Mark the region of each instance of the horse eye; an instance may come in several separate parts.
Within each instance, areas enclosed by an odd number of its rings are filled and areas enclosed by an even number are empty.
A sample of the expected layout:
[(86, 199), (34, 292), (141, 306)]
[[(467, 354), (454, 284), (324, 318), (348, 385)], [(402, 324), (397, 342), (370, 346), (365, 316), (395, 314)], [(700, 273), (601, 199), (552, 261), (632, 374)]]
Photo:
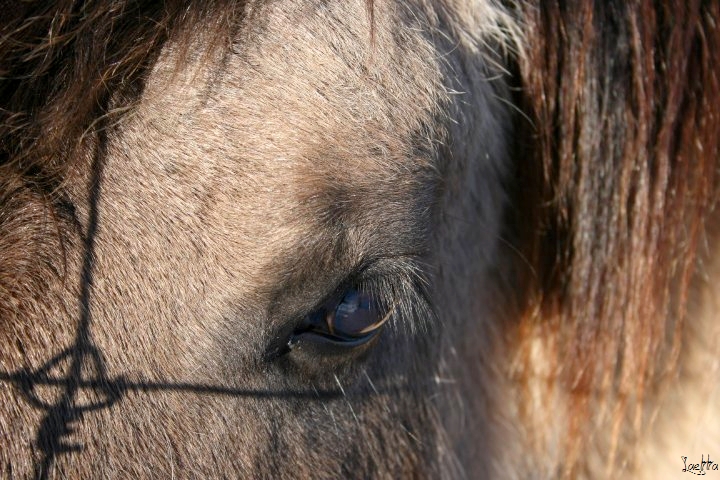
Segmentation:
[(296, 332), (295, 337), (310, 336), (317, 340), (336, 345), (348, 347), (360, 346), (376, 336), (391, 314), (393, 309), (383, 313), (377, 302), (370, 294), (352, 288), (338, 301), (330, 302), (306, 317), (300, 330)]

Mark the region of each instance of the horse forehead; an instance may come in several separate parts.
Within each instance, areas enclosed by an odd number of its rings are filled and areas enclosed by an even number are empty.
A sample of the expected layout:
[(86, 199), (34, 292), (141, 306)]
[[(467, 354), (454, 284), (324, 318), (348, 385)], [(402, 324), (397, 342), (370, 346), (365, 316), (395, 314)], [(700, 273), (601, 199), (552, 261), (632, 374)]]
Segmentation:
[[(204, 189), (212, 190), (214, 214), (240, 217), (249, 226), (255, 218), (297, 236), (313, 219), (351, 224), (362, 224), (367, 228), (388, 221), (405, 230), (417, 230), (418, 212), (427, 208), (436, 181), (432, 137), (435, 121), (432, 114), (439, 100), (429, 93), (440, 72), (427, 53), (428, 45), (419, 35), (415, 40), (416, 50), (408, 61), (427, 67), (423, 73), (398, 68), (395, 56), (380, 53), (373, 57), (373, 74), (363, 73), (368, 66), (324, 53), (325, 62), (321, 65), (314, 63), (319, 51), (332, 48), (333, 39), (316, 33), (310, 43), (305, 35), (276, 38), (271, 34), (239, 51), (202, 52), (180, 72), (173, 70), (177, 60), (171, 44), (149, 77), (139, 108), (122, 135), (127, 155), (151, 160), (159, 166), (160, 181), (171, 182), (176, 199)], [(358, 50), (369, 49), (366, 39), (354, 38)]]

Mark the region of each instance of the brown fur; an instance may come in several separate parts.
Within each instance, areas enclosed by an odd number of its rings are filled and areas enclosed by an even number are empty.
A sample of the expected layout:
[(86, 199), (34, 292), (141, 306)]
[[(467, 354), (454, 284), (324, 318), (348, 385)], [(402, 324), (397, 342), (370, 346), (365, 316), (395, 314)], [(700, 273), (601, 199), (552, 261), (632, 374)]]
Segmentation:
[(686, 322), (700, 312), (688, 310), (691, 282), (698, 260), (698, 246), (715, 240), (705, 229), (717, 201), (718, 133), (720, 129), (717, 57), (720, 33), (714, 23), (720, 13), (718, 6), (696, 2), (588, 2), (572, 4), (545, 1), (538, 9), (527, 9), (529, 53), (520, 60), (525, 101), (537, 128), (527, 149), (538, 161), (537, 179), (528, 179), (536, 193), (530, 198), (536, 213), (524, 237), (528, 242), (527, 256), (536, 266), (528, 309), (520, 330), (552, 331), (551, 360), (560, 390), (570, 395), (571, 420), (568, 425), (566, 471), (577, 476), (574, 466), (592, 442), (590, 426), (611, 433), (608, 462), (629, 462), (622, 449), (642, 432), (662, 393), (675, 377)]
[[(703, 373), (717, 379), (720, 330), (717, 319), (717, 200), (720, 8), (713, 2), (528, 2), (503, 6), (487, 1), (327, 2), (275, 1), (30, 3), (8, 8), (0, 36), (0, 426), (0, 471), (8, 478), (44, 477), (319, 478), (540, 478), (673, 477), (683, 468), (681, 456), (720, 455), (720, 389), (703, 381)], [(271, 354), (292, 329), (291, 323), (348, 281), (361, 282), (397, 310), (378, 340), (368, 348), (334, 357), (300, 349), (278, 358)]]

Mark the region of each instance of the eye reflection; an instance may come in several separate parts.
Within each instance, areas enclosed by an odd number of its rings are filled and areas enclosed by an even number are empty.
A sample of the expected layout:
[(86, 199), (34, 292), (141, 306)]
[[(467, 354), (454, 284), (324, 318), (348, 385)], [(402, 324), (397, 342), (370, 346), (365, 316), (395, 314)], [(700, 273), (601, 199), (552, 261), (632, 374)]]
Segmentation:
[(373, 303), (369, 294), (360, 292), (356, 290), (350, 290), (343, 298), (334, 311), (327, 312), (326, 317), (327, 326), (330, 333), (351, 337), (361, 336), (378, 327), (378, 310)]
[(374, 337), (389, 318), (393, 310), (383, 311), (371, 294), (355, 289), (349, 289), (340, 300), (330, 302), (306, 317), (303, 327), (296, 335), (311, 334), (322, 337), (325, 341), (350, 347), (360, 345)]

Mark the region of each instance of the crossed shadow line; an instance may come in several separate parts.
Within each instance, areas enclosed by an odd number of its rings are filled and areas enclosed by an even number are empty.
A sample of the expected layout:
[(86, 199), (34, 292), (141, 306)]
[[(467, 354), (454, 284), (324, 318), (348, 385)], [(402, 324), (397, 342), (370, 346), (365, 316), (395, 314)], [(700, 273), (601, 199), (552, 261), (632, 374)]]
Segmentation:
[[(65, 453), (82, 451), (83, 446), (65, 441), (73, 432), (75, 424), (80, 421), (87, 412), (109, 408), (129, 392), (147, 393), (161, 391), (175, 391), (187, 393), (253, 398), (300, 399), (325, 400), (343, 397), (343, 392), (336, 390), (268, 390), (235, 388), (215, 385), (183, 382), (149, 381), (144, 380), (130, 381), (122, 377), (108, 378), (100, 351), (92, 345), (82, 345), (83, 350), (76, 350), (72, 347), (65, 350), (35, 371), (23, 369), (14, 373), (0, 372), (0, 381), (11, 382), (29, 404), (36, 408), (47, 412), (37, 430), (35, 445), (42, 453), (42, 458), (35, 466), (34, 476), (38, 479), (46, 479), (57, 456)], [(36, 389), (42, 386), (63, 388), (61, 397), (54, 403), (44, 402)], [(100, 399), (95, 402), (80, 404), (77, 393), (82, 389), (91, 391)], [(53, 376), (53, 369), (69, 358), (72, 364), (67, 376)], [(84, 378), (80, 369), (75, 367), (76, 362), (86, 370), (89, 365), (93, 374), (88, 378)]]
[[(261, 398), (330, 398), (339, 396), (339, 392), (327, 391), (270, 391), (230, 388), (210, 385), (156, 381), (129, 381), (121, 377), (112, 379), (108, 377), (102, 353), (94, 344), (90, 328), (92, 318), (90, 304), (93, 281), (95, 242), (98, 229), (102, 174), (107, 148), (107, 137), (104, 125), (100, 125), (97, 144), (93, 159), (89, 191), (89, 209), (87, 229), (83, 239), (84, 253), (81, 274), (81, 289), (79, 299), (79, 319), (73, 343), (36, 370), (25, 368), (12, 373), (0, 372), (0, 381), (11, 382), (30, 405), (46, 412), (37, 429), (34, 446), (40, 451), (40, 458), (35, 462), (34, 477), (39, 480), (46, 480), (58, 455), (82, 450), (82, 445), (70, 442), (68, 438), (86, 413), (111, 407), (128, 392), (178, 391), (208, 394)], [(38, 386), (53, 386), (61, 388), (61, 392), (54, 403), (42, 401), (37, 390)], [(98, 400), (81, 403), (79, 396), (82, 389), (90, 389)], [(70, 364), (65, 375), (53, 376), (53, 370), (57, 370), (64, 364)], [(82, 376), (90, 371), (89, 379)]]
[[(72, 433), (74, 423), (79, 422), (87, 411), (96, 410), (108, 407), (119, 399), (121, 390), (109, 388), (110, 383), (105, 382), (107, 375), (101, 352), (94, 345), (90, 331), (91, 315), (90, 302), (94, 261), (95, 240), (97, 235), (99, 216), (98, 206), (100, 198), (103, 167), (107, 151), (107, 139), (106, 126), (102, 120), (98, 130), (97, 142), (92, 162), (88, 201), (89, 207), (87, 229), (83, 240), (84, 246), (83, 262), (81, 272), (81, 288), (79, 300), (79, 320), (73, 344), (48, 362), (36, 372), (20, 371), (10, 376), (29, 403), (47, 412), (37, 429), (35, 445), (42, 453), (41, 460), (35, 464), (35, 478), (43, 480), (47, 478), (51, 467), (57, 455), (82, 449), (81, 445), (64, 442), (64, 438)], [(65, 358), (69, 359), (70, 365), (65, 378), (62, 382), (63, 390), (57, 401), (53, 404), (42, 402), (35, 394), (36, 381), (48, 376), (54, 366), (62, 362)], [(100, 383), (105, 383), (109, 387), (100, 389), (105, 400), (82, 406), (77, 405), (78, 392), (82, 387), (81, 383), (83, 368), (89, 359)]]
[[(78, 351), (75, 346), (65, 350), (36, 370), (23, 369), (13, 373), (0, 372), (0, 381), (11, 382), (29, 404), (36, 408), (47, 412), (37, 430), (35, 445), (42, 453), (42, 458), (35, 466), (34, 478), (46, 480), (57, 455), (81, 451), (83, 445), (66, 442), (66, 438), (72, 434), (76, 423), (81, 422), (85, 413), (109, 408), (129, 392), (150, 393), (160, 391), (175, 391), (187, 393), (217, 395), (252, 398), (299, 399), (326, 400), (344, 397), (344, 393), (338, 390), (272, 390), (246, 389), (198, 383), (140, 380), (130, 381), (122, 377), (108, 378), (101, 353), (96, 347), (86, 342)], [(43, 401), (36, 389), (41, 386), (62, 387), (62, 394), (55, 403)], [(89, 390), (97, 396), (98, 401), (81, 404), (77, 396), (80, 390)], [(54, 376), (52, 371), (69, 358), (72, 365), (66, 376)], [(83, 376), (83, 372), (92, 372), (88, 379)]]
[[(79, 319), (73, 343), (36, 370), (27, 367), (14, 372), (0, 372), (0, 381), (10, 382), (30, 405), (46, 412), (37, 429), (34, 446), (41, 454), (34, 467), (34, 479), (46, 480), (57, 457), (63, 454), (82, 451), (83, 446), (68, 440), (77, 424), (82, 422), (85, 413), (109, 408), (129, 392), (139, 392), (176, 391), (180, 392), (254, 398), (299, 399), (327, 400), (347, 396), (342, 390), (266, 390), (237, 388), (205, 384), (174, 382), (158, 380), (139, 380), (131, 381), (121, 376), (113, 378), (108, 377), (102, 353), (94, 344), (90, 328), (92, 318), (90, 306), (93, 278), (95, 240), (98, 230), (99, 214), (98, 207), (100, 199), (103, 165), (107, 148), (107, 139), (104, 126), (99, 128), (98, 143), (93, 160), (89, 196), (89, 210), (87, 230), (84, 239), (84, 254), (81, 275), (81, 290), (79, 300)], [(59, 387), (62, 391), (54, 403), (42, 400), (37, 389), (42, 386)], [(82, 403), (80, 394), (82, 390), (91, 391), (98, 400)], [(378, 394), (394, 391), (403, 387), (373, 386), (373, 391)], [(65, 375), (54, 375), (53, 371), (62, 370), (62, 365), (70, 363)]]
[[(149, 393), (159, 391), (176, 391), (188, 393), (217, 395), (224, 396), (258, 398), (293, 399), (331, 399), (340, 398), (346, 396), (339, 390), (323, 390), (319, 389), (305, 390), (286, 390), (246, 389), (207, 384), (184, 382), (174, 382), (154, 380), (145, 380), (129, 381), (122, 377), (111, 379), (97, 377), (89, 379), (81, 379), (74, 382), (78, 389), (89, 389), (102, 394), (106, 400), (102, 402), (86, 406), (77, 406), (85, 411), (109, 407), (118, 399), (128, 392)], [(30, 404), (39, 409), (48, 410), (52, 408), (54, 404), (42, 401), (35, 392), (37, 386), (57, 386), (67, 388), (71, 380), (66, 377), (55, 378), (47, 374), (47, 366), (52, 367), (50, 362), (32, 373), (25, 369), (14, 373), (0, 372), (0, 381), (12, 382)], [(54, 358), (51, 363), (58, 362), (63, 357), (68, 356), (67, 351)], [(387, 393), (386, 389), (378, 387), (377, 393)]]

